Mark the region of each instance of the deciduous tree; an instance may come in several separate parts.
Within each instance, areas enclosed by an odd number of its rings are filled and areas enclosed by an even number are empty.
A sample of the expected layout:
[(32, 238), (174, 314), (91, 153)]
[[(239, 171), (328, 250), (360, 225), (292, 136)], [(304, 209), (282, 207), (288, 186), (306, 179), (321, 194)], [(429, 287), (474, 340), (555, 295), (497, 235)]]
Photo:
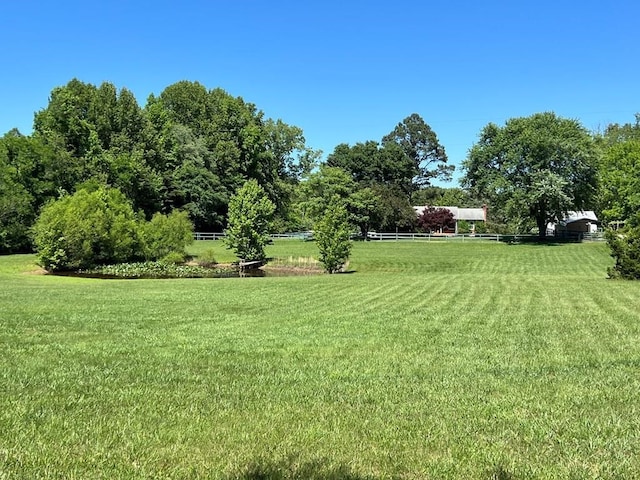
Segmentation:
[(509, 119), (503, 127), (490, 123), (482, 130), (479, 142), (473, 146), (463, 164), (465, 172), (462, 182), (476, 198), (486, 198), (493, 209), (502, 209), (509, 217), (525, 222), (529, 220), (534, 221), (541, 237), (545, 237), (547, 224), (563, 218), (568, 210), (581, 210), (593, 206), (596, 192), (598, 153), (592, 137), (576, 120), (564, 119), (552, 113), (540, 113), (527, 117)]
[(265, 247), (269, 240), (270, 223), (276, 207), (267, 196), (265, 190), (253, 179), (246, 182), (231, 199), (229, 203), (228, 224), (224, 241), (229, 248), (233, 249), (237, 257), (243, 261), (265, 261)]
[(441, 208), (429, 206), (423, 210), (423, 212), (418, 216), (417, 223), (420, 229), (425, 232), (441, 232), (446, 228), (455, 228), (455, 222), (454, 217), (451, 211), (445, 208)]
[(326, 271), (331, 274), (339, 271), (346, 263), (350, 255), (352, 244), (350, 240), (351, 230), (349, 222), (349, 215), (345, 206), (340, 200), (334, 199), (327, 208), (323, 216), (316, 224), (314, 228), (314, 237), (319, 250), (319, 259)]

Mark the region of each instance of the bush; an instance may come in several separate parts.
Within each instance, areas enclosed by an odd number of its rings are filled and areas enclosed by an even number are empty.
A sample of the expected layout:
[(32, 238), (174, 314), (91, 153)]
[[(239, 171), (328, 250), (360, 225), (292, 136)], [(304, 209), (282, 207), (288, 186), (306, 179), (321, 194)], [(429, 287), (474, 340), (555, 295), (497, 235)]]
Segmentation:
[(607, 270), (610, 278), (636, 279), (640, 279), (640, 227), (633, 227), (620, 231), (608, 230), (605, 235), (611, 251), (611, 255), (615, 260), (615, 265)]
[(211, 267), (217, 265), (218, 262), (215, 258), (214, 249), (208, 249), (198, 255), (197, 260), (198, 265), (205, 267)]
[(162, 257), (160, 261), (164, 263), (177, 265), (185, 263), (186, 257), (185, 253), (181, 252), (175, 252), (175, 251), (169, 253), (163, 257)]
[(92, 192), (81, 190), (70, 196), (65, 196), (45, 206), (33, 227), (33, 235), (40, 265), (50, 271), (90, 268), (96, 265), (124, 262), (142, 257), (142, 250), (138, 230), (138, 221), (129, 202), (119, 190), (106, 187), (101, 187)]
[(168, 215), (155, 214), (150, 221), (141, 226), (144, 251), (146, 260), (157, 260), (175, 252), (182, 254), (184, 262), (184, 253), (187, 246), (193, 243), (193, 226), (186, 212), (175, 211)]
[(156, 214), (150, 222), (139, 221), (126, 197), (117, 189), (101, 186), (92, 191), (81, 190), (70, 196), (65, 196), (45, 206), (33, 228), (33, 235), (40, 265), (49, 271), (88, 269), (100, 265), (128, 262), (144, 259), (155, 260), (171, 255), (176, 259), (178, 255), (184, 261), (186, 246), (193, 242), (193, 227), (185, 212), (174, 212), (169, 215)]
[(457, 222), (457, 233), (462, 234), (467, 234), (471, 232), (471, 226), (469, 222), (464, 220), (461, 220)]
[(150, 262), (145, 262), (123, 263), (112, 265), (105, 265), (92, 269), (79, 272), (88, 276), (103, 276), (134, 279), (139, 278), (202, 278), (225, 277), (238, 277), (237, 269), (229, 268), (217, 268), (213, 269), (190, 265), (179, 265), (162, 261)]
[(475, 222), (475, 233), (478, 234), (486, 234), (488, 231), (488, 227), (486, 222)]
[(332, 202), (327, 209), (323, 217), (317, 223), (314, 230), (314, 237), (319, 249), (319, 260), (324, 265), (325, 271), (331, 274), (340, 270), (347, 261), (351, 251), (352, 243), (350, 239), (351, 235), (348, 213), (345, 207), (340, 203), (336, 202)]

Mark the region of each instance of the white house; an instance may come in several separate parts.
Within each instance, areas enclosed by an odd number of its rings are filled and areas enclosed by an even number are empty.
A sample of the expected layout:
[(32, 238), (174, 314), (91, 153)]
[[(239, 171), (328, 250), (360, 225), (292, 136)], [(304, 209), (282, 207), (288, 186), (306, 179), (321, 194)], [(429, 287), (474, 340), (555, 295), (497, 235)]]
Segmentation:
[(594, 211), (570, 211), (561, 221), (556, 224), (554, 223), (549, 223), (547, 227), (547, 234), (554, 235), (561, 235), (565, 233), (594, 233), (598, 231), (598, 227), (600, 223)]
[[(465, 208), (450, 206), (433, 206), (433, 208), (444, 209), (448, 210), (453, 214), (453, 218), (455, 222), (455, 232), (449, 232), (458, 234), (458, 221), (465, 221), (469, 223), (471, 227), (471, 232), (475, 233), (475, 226), (476, 222), (487, 222), (487, 207), (486, 205), (480, 208)], [(414, 206), (413, 208), (418, 216), (422, 214), (424, 210), (430, 206)]]

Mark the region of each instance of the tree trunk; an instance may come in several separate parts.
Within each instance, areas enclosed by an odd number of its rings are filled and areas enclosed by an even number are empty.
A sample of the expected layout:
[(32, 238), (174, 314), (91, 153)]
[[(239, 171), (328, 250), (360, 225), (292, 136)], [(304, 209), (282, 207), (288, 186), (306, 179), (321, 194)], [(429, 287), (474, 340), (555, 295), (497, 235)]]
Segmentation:
[(540, 239), (544, 239), (546, 238), (547, 228), (547, 221), (545, 217), (537, 217), (536, 220), (537, 225), (539, 232), (539, 237)]

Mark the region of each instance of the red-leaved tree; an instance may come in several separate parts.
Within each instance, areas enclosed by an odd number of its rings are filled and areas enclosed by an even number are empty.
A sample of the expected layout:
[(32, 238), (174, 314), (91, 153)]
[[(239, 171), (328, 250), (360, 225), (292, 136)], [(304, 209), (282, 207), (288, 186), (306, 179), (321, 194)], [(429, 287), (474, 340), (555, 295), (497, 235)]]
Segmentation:
[(425, 232), (429, 232), (440, 231), (446, 228), (455, 228), (455, 224), (454, 217), (451, 211), (445, 208), (431, 207), (426, 207), (418, 218), (417, 222), (419, 229)]

